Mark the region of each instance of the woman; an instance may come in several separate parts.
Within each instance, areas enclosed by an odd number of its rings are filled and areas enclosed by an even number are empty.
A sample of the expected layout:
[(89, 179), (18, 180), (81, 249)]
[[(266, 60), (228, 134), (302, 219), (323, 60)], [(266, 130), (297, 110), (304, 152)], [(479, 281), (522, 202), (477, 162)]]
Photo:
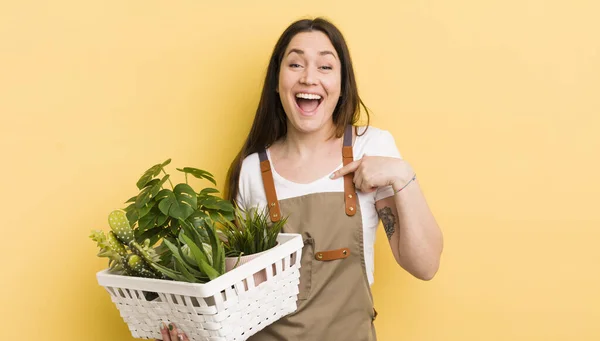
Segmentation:
[[(250, 133), (240, 153), (234, 161), (228, 175), (227, 198), (238, 203), (241, 208), (268, 207), (271, 220), (276, 221), (285, 215), (287, 222), (283, 232), (302, 234), (304, 241), (297, 311), (277, 321), (251, 337), (252, 341), (296, 340), (348, 340), (359, 341), (376, 340), (373, 322), (376, 316), (370, 289), (372, 283), (375, 234), (381, 218), (393, 255), (400, 266), (417, 278), (430, 280), (438, 270), (442, 248), (442, 235), (427, 204), (412, 168), (400, 155), (389, 132), (372, 127), (356, 127), (363, 104), (359, 97), (349, 52), (343, 36), (335, 26), (323, 19), (296, 21), (286, 29), (275, 46), (269, 65), (260, 101)], [(178, 331), (174, 327), (170, 338), (174, 341)]]

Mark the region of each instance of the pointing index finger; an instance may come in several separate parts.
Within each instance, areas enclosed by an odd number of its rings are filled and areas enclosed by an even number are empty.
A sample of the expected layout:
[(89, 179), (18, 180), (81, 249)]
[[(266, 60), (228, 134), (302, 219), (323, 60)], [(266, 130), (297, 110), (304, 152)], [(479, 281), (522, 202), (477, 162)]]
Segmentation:
[(356, 160), (343, 167), (331, 174), (330, 178), (332, 179), (336, 179), (350, 173), (355, 172), (358, 168), (361, 162), (361, 160)]

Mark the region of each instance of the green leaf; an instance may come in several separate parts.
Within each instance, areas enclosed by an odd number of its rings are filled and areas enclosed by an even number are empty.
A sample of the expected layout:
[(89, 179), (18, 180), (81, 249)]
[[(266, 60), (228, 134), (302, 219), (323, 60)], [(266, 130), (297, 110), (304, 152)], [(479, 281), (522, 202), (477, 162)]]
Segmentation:
[(198, 228), (199, 227), (200, 227), (202, 223), (205, 219), (209, 218), (209, 215), (202, 211), (198, 210), (191, 215), (187, 219), (187, 221), (192, 223), (194, 227)]
[(169, 234), (175, 238), (177, 237), (180, 231), (180, 225), (179, 221), (174, 219), (170, 219), (169, 221), (170, 225), (168, 226)]
[(207, 213), (208, 211), (211, 220), (216, 221), (221, 221), (222, 219), (220, 214), (219, 213), (212, 210), (208, 210)]
[(167, 277), (177, 281), (186, 282), (187, 282), (187, 278), (180, 273), (164, 266), (157, 264), (153, 263), (149, 265)]
[(158, 217), (155, 224), (158, 226), (164, 226), (169, 224), (166, 222), (170, 219), (168, 215), (164, 215), (161, 211), (161, 214), (158, 214)]
[(199, 281), (195, 279), (197, 278), (191, 274), (186, 267), (186, 266), (181, 259), (176, 258), (175, 260), (176, 268), (181, 271), (184, 276), (188, 279), (188, 282), (195, 283)]
[(126, 212), (126, 216), (133, 229), (133, 227), (135, 223), (139, 219), (139, 215), (138, 211), (135, 206), (135, 203), (132, 203), (123, 210)]
[(160, 191), (162, 187), (165, 183), (170, 177), (169, 173), (168, 175), (167, 173), (160, 181), (153, 186), (152, 192), (152, 196), (156, 196), (156, 194)]
[(200, 191), (199, 195), (202, 196), (206, 196), (210, 194), (217, 193), (219, 193), (219, 190), (212, 188), (204, 188), (204, 189)]
[(219, 200), (217, 204), (218, 209), (222, 211), (229, 212), (234, 212), (234, 207), (230, 201), (224, 200)]
[[(186, 221), (180, 221), (180, 225), (182, 226), (183, 231), (187, 237), (191, 238), (196, 245), (201, 245), (206, 242), (208, 242), (208, 236), (203, 228), (199, 228), (194, 226)], [(205, 255), (207, 260), (209, 256), (206, 252), (204, 248), (200, 248)], [(204, 226), (204, 222), (202, 222), (201, 226)]]
[(179, 252), (179, 247), (177, 246), (167, 239), (164, 239), (163, 242), (169, 249), (171, 252), (171, 253), (176, 259), (180, 259), (182, 262), (181, 256)]
[(142, 232), (156, 226), (162, 226), (164, 223), (164, 220), (161, 224), (159, 221), (168, 216), (163, 215), (159, 208), (155, 205), (156, 201), (152, 201), (153, 204), (151, 210), (144, 216), (139, 218), (139, 224), (138, 229), (142, 231)]
[(148, 182), (144, 185), (144, 188), (149, 187), (151, 187), (158, 183), (160, 180), (158, 179), (154, 179)]
[[(169, 175), (165, 175), (161, 180), (157, 179), (152, 180), (139, 194), (136, 200), (136, 207), (138, 210), (139, 215), (138, 219), (146, 215), (154, 205), (157, 202), (153, 200), (157, 195), (166, 181), (169, 179)], [(151, 185), (150, 187), (150, 183), (154, 183)]]
[[(189, 250), (189, 246), (185, 243), (185, 241), (182, 237), (182, 233), (180, 233), (179, 240), (182, 245), (180, 249), (180, 254), (186, 265), (188, 265), (188, 269), (192, 270), (193, 271), (189, 271), (196, 276), (198, 274), (204, 276), (206, 276), (200, 272), (195, 270), (197, 266), (197, 264), (196, 260), (193, 255), (193, 254), (188, 254), (184, 249), (186, 246)], [(191, 253), (191, 249), (190, 252)]]
[(235, 219), (235, 215), (234, 212), (225, 212), (223, 213), (222, 214), (223, 218), (227, 220), (228, 221), (233, 221)]
[(126, 203), (128, 203), (135, 202), (135, 201), (137, 197), (138, 196), (134, 196), (132, 197), (125, 202)]
[(219, 202), (221, 200), (216, 197), (212, 196), (207, 196), (209, 197), (204, 197), (198, 198), (198, 203), (205, 208), (209, 209), (213, 209), (217, 210), (220, 209)]
[(154, 177), (158, 175), (163, 168), (171, 162), (171, 159), (167, 160), (161, 164), (157, 164), (146, 170), (136, 184), (138, 188), (140, 190), (145, 187), (147, 183), (151, 181)]
[[(163, 240), (165, 241), (163, 241), (170, 250), (173, 256), (176, 260), (180, 262), (181, 268), (179, 269), (187, 278), (186, 271), (191, 277), (190, 270), (195, 271), (194, 269), (189, 269), (191, 268), (186, 267), (186, 263), (183, 259), (181, 249), (176, 246), (172, 243), (166, 239)], [(206, 272), (206, 274), (210, 279), (210, 274)], [(203, 271), (205, 270), (201, 268), (203, 267), (198, 267)], [(208, 269), (209, 271), (210, 273), (210, 269)], [(190, 246), (189, 244), (188, 247)]]
[(151, 199), (147, 204), (143, 206), (138, 208), (138, 220), (142, 219), (145, 216), (149, 213), (156, 204), (156, 201)]
[(146, 171), (138, 181), (136, 185), (140, 190), (144, 188), (148, 182), (150, 182), (153, 178), (159, 174), (160, 174), (161, 169), (160, 164), (157, 164), (152, 167)]
[(189, 247), (197, 262), (198, 266), (211, 280), (218, 277), (221, 273), (219, 271), (209, 264), (208, 260), (203, 252), (198, 245), (197, 245), (188, 237), (184, 234), (182, 234), (182, 238), (184, 239), (186, 244)]
[(152, 187), (145, 187), (137, 196), (135, 204), (136, 208), (140, 208), (144, 206), (150, 201), (151, 197), (151, 195)]
[(278, 222), (271, 224), (268, 212), (267, 210), (261, 211), (253, 209), (246, 211), (240, 209), (236, 209), (236, 220), (232, 222), (225, 222), (220, 230), (224, 235), (226, 241), (225, 245), (228, 256), (236, 256), (242, 253), (247, 255), (267, 250), (275, 246), (277, 237), (286, 223), (287, 218), (283, 218)]
[(161, 226), (157, 226), (140, 233), (136, 233), (136, 241), (141, 242), (145, 241), (143, 240), (149, 239), (150, 241), (150, 245), (153, 245), (157, 243), (159, 239), (163, 237), (167, 233), (165, 228)]
[(223, 250), (222, 245), (220, 239), (217, 238), (216, 233), (213, 227), (207, 225), (205, 229), (208, 234), (213, 253), (213, 267), (219, 270), (222, 266), (221, 261), (224, 261), (222, 256)]
[[(161, 180), (157, 179), (152, 180), (138, 195), (135, 202), (138, 209), (143, 207), (158, 194), (165, 182), (169, 179), (169, 175), (165, 175)], [(149, 184), (152, 183), (152, 185)]]
[(161, 212), (174, 218), (184, 220), (194, 213), (197, 208), (197, 196), (191, 186), (182, 183), (175, 186), (173, 191), (166, 189), (164, 189), (157, 194), (156, 199), (159, 203), (159, 208)]
[(148, 214), (141, 218), (139, 218), (139, 224), (138, 229), (144, 231), (148, 229), (152, 228), (156, 226), (161, 226), (169, 225), (166, 223), (169, 218), (168, 216), (163, 214), (160, 210), (157, 205), (154, 205)]
[[(208, 263), (208, 259), (206, 255), (205, 250), (202, 249), (204, 248), (197, 245), (193, 240), (184, 233), (180, 234), (180, 235), (186, 245), (189, 247), (192, 254), (196, 260), (197, 263), (199, 268), (202, 269), (199, 262), (201, 260), (207, 263)], [(201, 245), (203, 244), (198, 244)]]
[(206, 179), (215, 185), (216, 185), (216, 181), (214, 180), (214, 176), (210, 173), (206, 171), (195, 168), (189, 167), (184, 167), (183, 169), (177, 168), (177, 170), (185, 173), (190, 174), (197, 178), (202, 179)]

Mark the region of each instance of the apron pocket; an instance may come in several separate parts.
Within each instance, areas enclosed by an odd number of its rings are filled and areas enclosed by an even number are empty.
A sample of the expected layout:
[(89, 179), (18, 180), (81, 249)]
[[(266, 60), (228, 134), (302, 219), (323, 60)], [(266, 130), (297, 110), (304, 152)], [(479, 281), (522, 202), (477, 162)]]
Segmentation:
[(309, 233), (304, 233), (307, 237), (304, 241), (304, 246), (302, 252), (300, 272), (300, 278), (298, 300), (305, 300), (309, 298), (312, 284), (312, 266), (314, 250), (315, 249), (314, 244), (315, 244), (314, 240)]

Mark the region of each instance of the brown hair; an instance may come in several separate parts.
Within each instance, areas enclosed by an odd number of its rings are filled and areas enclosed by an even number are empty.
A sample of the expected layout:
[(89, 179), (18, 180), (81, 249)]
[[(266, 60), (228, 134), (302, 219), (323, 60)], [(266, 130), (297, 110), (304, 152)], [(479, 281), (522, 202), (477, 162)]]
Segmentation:
[(338, 138), (342, 136), (346, 125), (357, 123), (360, 117), (360, 106), (364, 107), (367, 118), (367, 128), (369, 124), (369, 112), (359, 96), (349, 50), (342, 34), (332, 23), (322, 18), (317, 18), (313, 20), (307, 19), (299, 20), (291, 24), (282, 34), (276, 44), (270, 59), (260, 99), (253, 124), (246, 140), (241, 150), (233, 161), (229, 169), (225, 191), (225, 198), (233, 202), (237, 199), (239, 178), (243, 161), (247, 156), (260, 151), (286, 135), (287, 131), (287, 118), (276, 90), (278, 85), (278, 81), (281, 63), (288, 45), (295, 35), (304, 32), (320, 31), (328, 36), (340, 59), (341, 65), (341, 97), (337, 104), (332, 117), (336, 127), (335, 134)]

